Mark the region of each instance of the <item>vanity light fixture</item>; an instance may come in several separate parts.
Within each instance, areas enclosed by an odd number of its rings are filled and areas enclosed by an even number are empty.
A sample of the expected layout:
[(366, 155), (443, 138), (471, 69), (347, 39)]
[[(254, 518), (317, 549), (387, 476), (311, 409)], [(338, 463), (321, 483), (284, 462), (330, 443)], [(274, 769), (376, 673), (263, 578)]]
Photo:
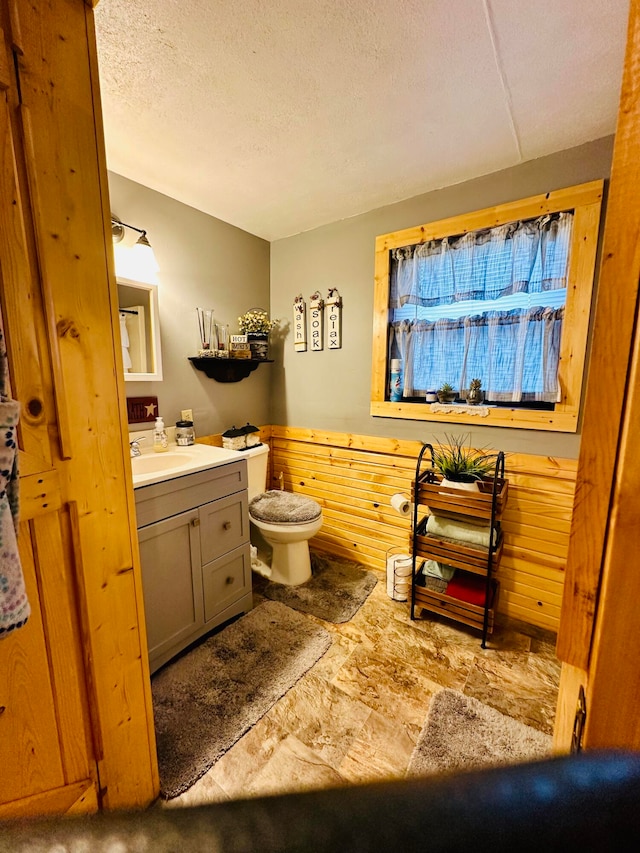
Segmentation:
[(136, 242), (136, 245), (152, 248), (148, 240), (145, 230), (127, 224), (112, 216), (111, 221), (112, 237), (114, 243), (119, 243), (124, 239), (126, 227), (140, 234), (140, 236)]
[[(112, 237), (114, 245), (116, 272), (117, 276), (134, 280), (157, 284), (157, 275), (159, 268), (152, 248), (145, 230), (125, 223), (112, 215), (111, 220)], [(140, 235), (134, 243), (133, 237), (129, 235), (130, 239), (124, 240), (127, 236), (127, 229)]]
[(112, 217), (111, 221), (111, 225), (112, 237), (114, 243), (118, 243), (122, 241), (124, 237), (125, 233), (125, 227), (123, 223), (116, 219)]

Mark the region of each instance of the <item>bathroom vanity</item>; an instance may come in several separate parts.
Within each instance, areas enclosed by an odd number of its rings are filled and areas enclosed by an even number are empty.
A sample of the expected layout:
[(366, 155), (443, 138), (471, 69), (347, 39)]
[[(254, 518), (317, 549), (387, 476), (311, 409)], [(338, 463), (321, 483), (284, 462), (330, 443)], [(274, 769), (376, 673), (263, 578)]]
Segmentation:
[[(132, 460), (150, 668), (153, 672), (207, 632), (252, 607), (248, 504), (247, 497), (247, 464), (240, 453), (198, 445), (168, 454), (151, 454)], [(205, 467), (211, 454), (218, 460), (213, 467)]]

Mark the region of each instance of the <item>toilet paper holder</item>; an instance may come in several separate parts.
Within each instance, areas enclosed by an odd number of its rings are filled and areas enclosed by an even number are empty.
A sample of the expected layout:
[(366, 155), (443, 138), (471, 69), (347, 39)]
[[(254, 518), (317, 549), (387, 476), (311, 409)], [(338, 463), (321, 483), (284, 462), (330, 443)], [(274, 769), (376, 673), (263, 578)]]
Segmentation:
[(397, 601), (407, 601), (410, 594), (412, 579), (412, 570), (413, 560), (411, 555), (405, 552), (398, 546), (391, 546), (386, 553), (386, 571), (387, 593), (390, 598)]
[(402, 517), (409, 517), (412, 507), (410, 499), (405, 493), (395, 493), (390, 500), (391, 505)]

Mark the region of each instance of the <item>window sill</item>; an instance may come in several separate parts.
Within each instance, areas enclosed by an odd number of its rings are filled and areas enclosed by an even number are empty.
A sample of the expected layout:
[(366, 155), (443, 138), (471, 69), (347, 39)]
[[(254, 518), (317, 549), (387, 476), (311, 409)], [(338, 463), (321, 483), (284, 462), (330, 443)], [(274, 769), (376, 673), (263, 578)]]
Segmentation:
[[(380, 402), (371, 402), (370, 414), (375, 417), (386, 417), (446, 423), (455, 423), (490, 426), (577, 433), (578, 423), (578, 412), (559, 403), (555, 411), (546, 411), (485, 406), (481, 407), (461, 405), (442, 406), (441, 404)], [(469, 410), (483, 408), (487, 410), (487, 414), (479, 419), (478, 414)], [(446, 407), (447, 411), (437, 411)], [(433, 405), (439, 408), (434, 410)]]

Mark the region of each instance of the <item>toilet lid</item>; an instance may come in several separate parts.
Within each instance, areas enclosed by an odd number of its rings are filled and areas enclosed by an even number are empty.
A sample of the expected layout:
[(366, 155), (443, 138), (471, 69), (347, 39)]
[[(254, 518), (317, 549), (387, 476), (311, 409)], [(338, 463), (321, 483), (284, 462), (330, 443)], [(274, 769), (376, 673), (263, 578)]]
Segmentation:
[(269, 490), (253, 498), (249, 504), (249, 510), (252, 516), (258, 520), (270, 523), (300, 523), (312, 521), (321, 514), (321, 506), (315, 501), (302, 495), (280, 490)]

